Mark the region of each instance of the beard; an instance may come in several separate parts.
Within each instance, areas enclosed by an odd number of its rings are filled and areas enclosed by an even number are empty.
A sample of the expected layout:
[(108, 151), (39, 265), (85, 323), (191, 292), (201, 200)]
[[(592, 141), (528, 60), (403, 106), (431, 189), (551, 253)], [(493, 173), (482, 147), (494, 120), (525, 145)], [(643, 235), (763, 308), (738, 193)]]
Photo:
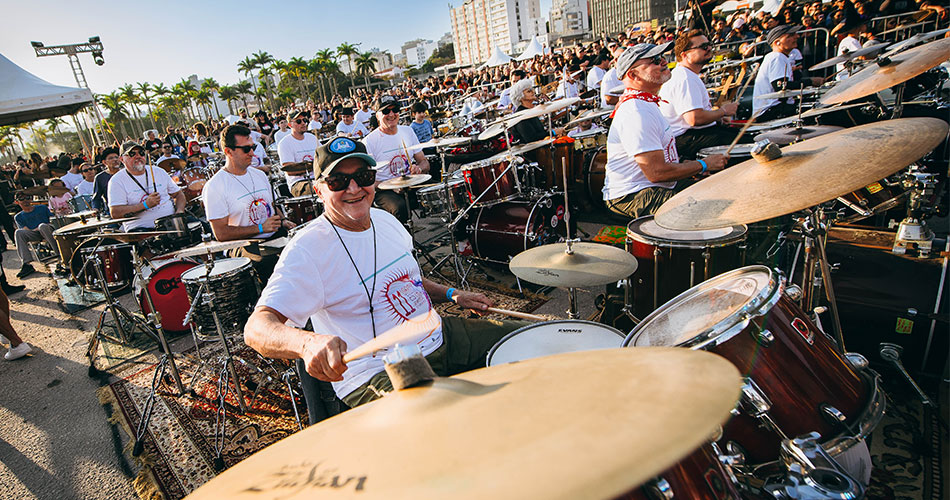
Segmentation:
[(644, 75), (640, 78), (649, 83), (657, 85), (661, 85), (667, 82), (671, 77), (671, 73), (667, 70), (663, 70), (660, 74), (655, 76), (650, 74)]

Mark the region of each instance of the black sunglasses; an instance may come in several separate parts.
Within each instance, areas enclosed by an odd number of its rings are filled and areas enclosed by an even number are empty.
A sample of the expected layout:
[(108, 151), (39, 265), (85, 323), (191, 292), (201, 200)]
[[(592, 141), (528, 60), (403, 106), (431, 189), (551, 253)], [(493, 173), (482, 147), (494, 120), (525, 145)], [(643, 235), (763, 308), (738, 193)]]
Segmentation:
[(246, 145), (242, 146), (235, 146), (231, 147), (231, 149), (236, 150), (240, 150), (244, 152), (246, 154), (251, 152), (255, 150), (256, 149), (256, 145)]
[(94, 172), (97, 170), (93, 169), (84, 169), (80, 172), (86, 173), (84, 172)]
[(143, 156), (143, 157), (147, 154), (143, 151), (139, 150), (134, 150), (127, 153), (126, 154), (127, 156), (132, 157), (139, 156)]
[(295, 122), (293, 123), (300, 124), (306, 124), (310, 121), (307, 119), (297, 119), (293, 121)]
[(361, 169), (351, 174), (331, 174), (322, 178), (330, 190), (336, 192), (345, 190), (349, 185), (351, 180), (355, 180), (358, 186), (363, 187), (367, 187), (374, 184), (376, 180), (376, 171), (369, 169)]
[(394, 113), (398, 114), (400, 110), (400, 107), (390, 107), (383, 109), (379, 111), (385, 115), (387, 115), (393, 113)]
[(697, 49), (708, 50), (712, 47), (712, 43), (708, 42), (706, 42), (694, 47), (691, 47), (686, 50)]

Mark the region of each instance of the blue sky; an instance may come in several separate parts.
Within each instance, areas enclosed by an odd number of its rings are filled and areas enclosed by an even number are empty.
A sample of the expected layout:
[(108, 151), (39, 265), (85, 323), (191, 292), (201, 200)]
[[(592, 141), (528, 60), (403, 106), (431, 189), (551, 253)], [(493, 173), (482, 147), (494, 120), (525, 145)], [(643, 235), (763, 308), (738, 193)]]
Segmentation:
[[(90, 87), (96, 93), (108, 92), (125, 83), (143, 82), (172, 84), (191, 74), (214, 78), (221, 84), (234, 83), (242, 77), (236, 69), (237, 63), (246, 56), (262, 49), (283, 60), (296, 56), (311, 58), (317, 50), (337, 47), (341, 42), (360, 43), (360, 51), (376, 47), (396, 53), (403, 42), (417, 38), (436, 40), (451, 30), (448, 4), (459, 5), (462, 0), (416, 0), (409, 2), (370, 0), (344, 2), (281, 0), (212, 2), (174, 0), (150, 2), (99, 0), (92, 2), (53, 0), (3, 0), (4, 25), (0, 32), (0, 53), (27, 70), (53, 83), (75, 86), (66, 56), (37, 58), (29, 42), (35, 40), (50, 45), (82, 42), (95, 35), (100, 36), (104, 47), (105, 66), (95, 66), (90, 54), (80, 54), (80, 60)], [(542, 0), (541, 5), (545, 17), (550, 6), (550, 0)]]

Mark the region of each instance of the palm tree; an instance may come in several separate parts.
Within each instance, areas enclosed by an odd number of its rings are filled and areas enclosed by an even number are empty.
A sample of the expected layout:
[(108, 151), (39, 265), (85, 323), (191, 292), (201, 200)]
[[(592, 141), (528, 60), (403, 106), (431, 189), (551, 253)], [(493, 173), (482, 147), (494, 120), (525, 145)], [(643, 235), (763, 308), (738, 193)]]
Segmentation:
[[(251, 77), (252, 72), (257, 68), (256, 62), (247, 55), (243, 60), (238, 63), (238, 70), (245, 74), (246, 79), (251, 82), (252, 90), (256, 90), (256, 84)], [(247, 105), (245, 101), (245, 108), (247, 108)]]
[(126, 111), (123, 105), (123, 100), (121, 95), (114, 91), (108, 94), (100, 94), (95, 96), (99, 104), (108, 111), (107, 122), (114, 124), (119, 127), (122, 136), (128, 135), (124, 122), (127, 118)]
[[(132, 112), (130, 115), (130, 124), (134, 135), (140, 131), (136, 128), (134, 118), (137, 118), (141, 115), (135, 105), (138, 97), (135, 87), (130, 84), (127, 84), (117, 89), (119, 94), (124, 102), (128, 104)], [(143, 132), (142, 136), (144, 136)]]
[(153, 91), (152, 86), (146, 82), (140, 82), (135, 85), (138, 91), (139, 101), (147, 106), (150, 120), (152, 127), (156, 129), (158, 128), (155, 119), (152, 115), (152, 100), (149, 93)]
[(211, 92), (205, 89), (202, 89), (195, 92), (193, 97), (196, 103), (203, 105), (207, 117), (211, 117)]
[(338, 46), (336, 50), (338, 57), (345, 57), (349, 64), (349, 73), (351, 84), (351, 88), (354, 84), (354, 77), (353, 79), (354, 69), (352, 56), (360, 54), (359, 53), (355, 45), (344, 42)]
[(221, 98), (227, 102), (229, 114), (233, 115), (234, 113), (233, 109), (232, 102), (238, 98), (237, 92), (233, 86), (229, 86), (225, 85), (218, 88), (218, 92)]
[(220, 85), (212, 78), (208, 78), (203, 81), (201, 85), (201, 89), (209, 91), (211, 94), (211, 101), (213, 102), (216, 116), (217, 118), (221, 117), (217, 104), (217, 100), (214, 93), (220, 89)]
[(238, 95), (244, 104), (245, 110), (248, 106), (246, 97), (253, 92), (252, 84), (246, 80), (238, 83), (233, 86)]
[[(163, 84), (156, 84), (152, 86), (152, 92), (158, 97), (158, 101), (164, 106), (167, 106), (166, 100), (163, 98), (169, 95), (171, 91)], [(167, 109), (162, 114), (166, 119), (165, 124), (166, 126), (170, 125), (171, 115), (170, 117)]]
[(197, 89), (193, 83), (189, 80), (183, 79), (181, 81), (173, 86), (173, 92), (188, 111), (188, 115), (196, 119), (197, 121), (196, 115), (192, 107), (192, 100)]
[(368, 91), (369, 85), (369, 75), (376, 72), (376, 61), (371, 52), (360, 53), (355, 62), (358, 72), (363, 75), (365, 84)]
[(265, 51), (260, 51), (251, 55), (251, 58), (256, 67), (260, 68), (258, 72), (258, 79), (262, 79), (266, 90), (266, 94), (270, 103), (271, 107), (273, 107), (273, 94), (270, 85), (270, 83), (267, 78), (271, 73), (268, 66), (275, 61), (274, 57)]
[(65, 149), (66, 145), (61, 134), (59, 130), (59, 126), (63, 125), (65, 121), (58, 117), (54, 117), (47, 119), (45, 123), (48, 130), (55, 135), (59, 144)]
[(307, 68), (307, 62), (303, 59), (299, 57), (292, 57), (287, 63), (289, 70), (295, 78), (297, 82), (299, 93), (299, 97), (305, 99), (309, 98), (303, 84), (303, 78)]
[(295, 97), (295, 93), (290, 89), (286, 89), (279, 91), (278, 96), (277, 95), (278, 101), (282, 104), (288, 104), (292, 103)]

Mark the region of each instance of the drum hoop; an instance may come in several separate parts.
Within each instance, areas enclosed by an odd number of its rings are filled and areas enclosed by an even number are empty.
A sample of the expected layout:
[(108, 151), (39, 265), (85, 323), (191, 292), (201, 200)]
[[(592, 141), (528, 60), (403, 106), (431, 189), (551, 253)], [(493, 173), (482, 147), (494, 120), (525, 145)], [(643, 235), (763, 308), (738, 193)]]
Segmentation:
[[(237, 261), (242, 261), (242, 264), (230, 270), (208, 276), (209, 282), (216, 281), (236, 276), (241, 274), (249, 268), (253, 269), (251, 259), (244, 257), (233, 257), (214, 261), (216, 266), (220, 262)], [(182, 282), (194, 284), (198, 283), (200, 279), (204, 277), (204, 273), (200, 273), (199, 276), (186, 278), (185, 275), (199, 267), (203, 268), (204, 264), (200, 264), (186, 271), (182, 275)]]
[(822, 446), (831, 456), (838, 456), (847, 451), (861, 440), (866, 439), (882, 420), (886, 409), (886, 396), (880, 385), (880, 375), (873, 370), (865, 369), (859, 373), (868, 384), (869, 390), (868, 400), (850, 428), (856, 430), (856, 434), (845, 431), (824, 442)]
[(584, 324), (598, 326), (615, 333), (620, 337), (624, 337), (624, 333), (609, 325), (587, 320), (573, 320), (563, 319), (561, 320), (555, 320), (537, 323), (525, 326), (517, 329), (507, 334), (492, 346), (486, 356), (486, 366), (490, 366), (489, 364), (494, 354), (498, 348), (513, 337), (524, 331), (536, 328), (541, 325), (570, 324)]
[(731, 232), (723, 236), (706, 240), (673, 240), (665, 239), (639, 232), (631, 227), (639, 221), (644, 221), (653, 217), (651, 216), (646, 216), (631, 221), (627, 226), (626, 238), (628, 243), (632, 240), (643, 243), (664, 248), (680, 248), (693, 249), (716, 248), (728, 246), (745, 240), (747, 236), (748, 226), (743, 224), (739, 225), (731, 226)]
[(764, 315), (774, 307), (784, 294), (786, 280), (783, 271), (760, 265), (752, 265), (729, 271), (709, 279), (681, 293), (648, 315), (630, 331), (624, 340), (622, 347), (636, 347), (638, 338), (655, 318), (666, 315), (667, 311), (699, 293), (704, 293), (713, 282), (718, 283), (728, 281), (751, 271), (766, 272), (770, 278), (768, 284), (752, 297), (737, 311), (690, 339), (671, 347), (682, 347), (698, 349), (719, 345), (729, 340), (746, 328), (754, 318)]

